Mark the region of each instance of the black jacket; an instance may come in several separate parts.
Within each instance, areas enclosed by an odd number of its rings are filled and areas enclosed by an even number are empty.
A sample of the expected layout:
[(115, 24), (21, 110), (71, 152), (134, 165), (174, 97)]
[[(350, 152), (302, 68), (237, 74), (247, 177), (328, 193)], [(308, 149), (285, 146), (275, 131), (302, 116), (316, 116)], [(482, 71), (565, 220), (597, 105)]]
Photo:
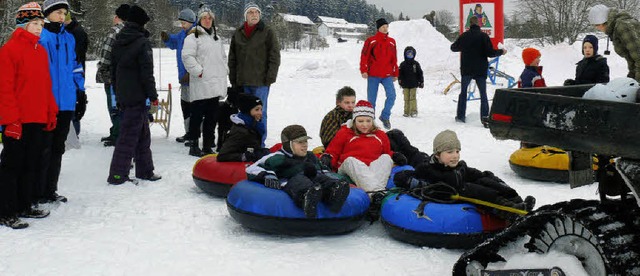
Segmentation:
[(86, 54), (88, 50), (89, 43), (88, 36), (86, 32), (82, 26), (78, 23), (76, 19), (71, 19), (73, 21), (66, 26), (67, 31), (71, 33), (74, 37), (76, 43), (75, 46), (76, 57), (78, 62), (82, 65), (84, 71), (86, 72)]
[(424, 83), (424, 79), (423, 72), (419, 63), (413, 59), (406, 59), (400, 64), (399, 71), (399, 83), (402, 88), (416, 88), (422, 86)]
[(495, 50), (490, 40), (489, 36), (481, 31), (480, 27), (476, 25), (472, 25), (470, 29), (462, 34), (458, 38), (450, 47), (453, 52), (461, 52), (461, 60), (460, 64), (461, 68), (461, 75), (478, 76), (487, 76), (488, 62), (487, 57), (494, 57), (504, 54), (503, 50)]
[(606, 58), (600, 55), (596, 55), (589, 58), (585, 58), (577, 63), (576, 72), (575, 84), (584, 84), (607, 83), (610, 81), (609, 73), (609, 69)]
[(246, 126), (242, 123), (234, 123), (231, 127), (230, 131), (227, 133), (222, 146), (217, 156), (217, 161), (226, 162), (257, 161), (255, 160), (242, 160), (242, 155), (246, 152), (248, 148), (253, 148), (256, 155), (263, 156), (258, 152), (261, 148), (261, 137), (256, 130)]
[(130, 22), (126, 22), (124, 28), (119, 32), (113, 45), (111, 69), (112, 83), (115, 87), (117, 103), (121, 106), (132, 106), (141, 104), (145, 104), (147, 98), (152, 102), (157, 100), (157, 94), (155, 86), (155, 81), (153, 73), (153, 56), (151, 44), (148, 38), (149, 32), (136, 23)]

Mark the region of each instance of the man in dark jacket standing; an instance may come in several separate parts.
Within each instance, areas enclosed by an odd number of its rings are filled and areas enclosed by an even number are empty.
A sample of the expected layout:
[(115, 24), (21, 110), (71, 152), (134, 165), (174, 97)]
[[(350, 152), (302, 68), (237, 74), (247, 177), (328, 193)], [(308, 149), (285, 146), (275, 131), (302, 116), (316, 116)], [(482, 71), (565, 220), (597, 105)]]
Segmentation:
[(109, 184), (118, 185), (132, 180), (128, 177), (132, 158), (135, 158), (136, 178), (145, 180), (154, 181), (161, 179), (159, 175), (153, 173), (154, 168), (150, 146), (150, 133), (146, 100), (149, 99), (152, 103), (151, 109), (157, 110), (158, 103), (153, 72), (153, 55), (148, 31), (143, 28), (150, 19), (143, 9), (135, 5), (130, 8), (124, 28), (118, 33), (112, 50), (111, 71), (112, 83), (115, 87), (117, 103), (122, 113), (120, 132), (112, 157), (109, 175), (107, 180)]
[[(245, 23), (237, 29), (232, 37), (228, 57), (229, 77), (231, 85), (244, 92), (259, 97), (263, 104), (263, 115), (262, 119), (267, 127), (267, 118), (268, 98), (270, 85), (275, 83), (280, 63), (280, 47), (275, 32), (260, 19), (261, 13), (259, 6), (252, 2), (245, 4), (244, 15)], [(267, 136), (266, 130), (262, 139), (262, 147)]]
[[(83, 71), (86, 72), (86, 54), (88, 50), (88, 35), (84, 29), (76, 19), (71, 16), (70, 10), (66, 15), (64, 24), (68, 32), (72, 34), (76, 42), (75, 47), (76, 58), (78, 63), (82, 65)], [(84, 115), (86, 110), (87, 99), (85, 91), (77, 91), (76, 106), (74, 116), (72, 120), (76, 134), (80, 134), (80, 121)]]
[(471, 17), (470, 20), (471, 25), (470, 29), (463, 33), (450, 47), (453, 52), (461, 52), (461, 92), (459, 96), (457, 110), (456, 121), (464, 123), (466, 118), (467, 89), (472, 79), (475, 81), (480, 93), (481, 101), (481, 120), (484, 125), (488, 118), (489, 112), (489, 108), (486, 90), (486, 82), (488, 66), (488, 57), (494, 57), (508, 53), (505, 49), (498, 50), (494, 49), (488, 35), (482, 31), (478, 25), (478, 17)]

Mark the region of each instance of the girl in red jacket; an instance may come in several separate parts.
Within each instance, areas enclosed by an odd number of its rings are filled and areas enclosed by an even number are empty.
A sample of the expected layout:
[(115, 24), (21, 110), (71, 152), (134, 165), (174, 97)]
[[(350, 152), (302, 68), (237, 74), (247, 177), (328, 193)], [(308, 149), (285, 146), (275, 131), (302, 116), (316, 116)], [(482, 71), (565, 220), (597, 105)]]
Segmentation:
[(356, 105), (353, 112), (353, 118), (343, 125), (329, 145), (324, 154), (322, 155), (321, 160), (324, 165), (333, 169), (337, 169), (338, 173), (348, 175), (355, 183), (358, 186), (366, 191), (372, 191), (383, 190), (389, 177), (393, 164), (404, 165), (407, 163), (406, 157), (400, 153), (392, 153), (390, 146), (390, 142), (386, 134), (375, 125), (374, 120), (375, 113), (373, 107), (368, 101), (360, 100)]
[(16, 18), (17, 27), (10, 39), (0, 50), (0, 67), (4, 71), (0, 76), (0, 125), (4, 126), (3, 140), (4, 146), (1, 154), (0, 173), (0, 224), (16, 229), (24, 228), (29, 225), (19, 218), (42, 218), (48, 215), (50, 211), (35, 209), (32, 204), (35, 198), (36, 177), (39, 173), (40, 158), (44, 147), (44, 131), (50, 131), (55, 128), (58, 109), (52, 91), (47, 52), (38, 42), (44, 23), (44, 16), (38, 3), (32, 2), (20, 7)]

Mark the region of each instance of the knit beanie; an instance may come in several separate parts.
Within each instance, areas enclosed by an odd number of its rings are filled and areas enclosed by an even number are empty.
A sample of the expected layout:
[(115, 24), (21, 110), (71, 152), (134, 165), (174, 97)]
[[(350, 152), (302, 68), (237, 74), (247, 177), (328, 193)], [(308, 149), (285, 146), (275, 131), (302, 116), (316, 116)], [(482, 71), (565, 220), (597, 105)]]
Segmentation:
[(44, 19), (44, 15), (43, 15), (41, 7), (38, 3), (34, 2), (30, 2), (23, 5), (18, 9), (16, 16), (16, 25), (19, 27), (24, 27), (29, 22), (34, 19), (39, 18)]
[(373, 107), (370, 102), (369, 102), (365, 100), (359, 100), (353, 110), (352, 118), (354, 119), (359, 116), (367, 116), (373, 118), (371, 119), (375, 118), (375, 112)]
[(241, 112), (246, 114), (250, 114), (250, 111), (255, 107), (259, 105), (263, 105), (262, 101), (257, 97), (252, 95), (246, 94), (240, 94), (238, 98), (238, 108)]
[(433, 142), (433, 152), (437, 154), (443, 152), (450, 150), (461, 150), (461, 144), (455, 132), (451, 130), (445, 130), (436, 135)]
[(65, 0), (44, 0), (42, 8), (44, 17), (46, 17), (54, 11), (60, 9), (60, 8), (64, 8), (68, 11), (69, 11), (70, 7), (67, 1)]
[(541, 56), (541, 54), (537, 49), (533, 48), (525, 48), (522, 52), (522, 58), (525, 65), (525, 66), (529, 66), (535, 59)]
[(602, 24), (606, 23), (608, 19), (608, 14), (610, 9), (607, 6), (600, 4), (594, 6), (589, 9), (588, 20), (589, 21), (591, 25), (595, 25)]
[[(592, 35), (586, 35), (584, 39), (583, 40), (583, 47), (585, 42), (589, 42), (592, 45), (593, 49), (594, 55), (596, 55), (598, 51), (598, 39), (596, 36)], [(582, 50), (582, 54), (584, 54), (584, 50)]]
[(130, 5), (126, 4), (122, 4), (115, 10), (115, 14), (122, 20), (126, 21), (130, 9)]
[(376, 21), (376, 29), (381, 29), (379, 28), (383, 26), (383, 25), (387, 25), (389, 24), (385, 18), (381, 18), (377, 20)]
[(188, 8), (183, 10), (179, 12), (178, 20), (179, 20), (191, 23), (195, 23), (196, 21), (196, 15), (194, 11)]
[(250, 3), (245, 4), (244, 9), (244, 14), (243, 12), (244, 18), (245, 22), (246, 21), (246, 17), (249, 10), (249, 9), (253, 8), (257, 9), (260, 14), (262, 14), (261, 10), (259, 6), (253, 2), (248, 2)]
[(140, 7), (136, 5), (132, 5), (134, 6), (131, 6), (129, 12), (127, 16), (127, 21), (136, 23), (141, 26), (143, 26), (150, 21), (150, 19), (145, 10)]

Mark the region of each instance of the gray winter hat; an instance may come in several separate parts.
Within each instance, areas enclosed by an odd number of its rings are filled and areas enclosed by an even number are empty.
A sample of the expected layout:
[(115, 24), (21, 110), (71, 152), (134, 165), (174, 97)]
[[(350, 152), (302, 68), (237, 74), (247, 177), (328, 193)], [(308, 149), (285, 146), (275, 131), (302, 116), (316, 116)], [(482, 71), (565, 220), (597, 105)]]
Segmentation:
[(443, 131), (436, 135), (433, 142), (433, 152), (438, 153), (446, 151), (455, 149), (460, 150), (461, 148), (461, 144), (455, 132), (447, 129), (448, 130)]
[(187, 8), (179, 12), (178, 20), (179, 20), (191, 23), (195, 23), (196, 21), (196, 16), (193, 10)]
[(588, 21), (593, 25), (597, 25), (606, 23), (608, 18), (608, 14), (610, 9), (607, 6), (600, 4), (594, 6), (589, 9), (588, 17)]
[(68, 12), (70, 7), (68, 1), (64, 0), (45, 0), (43, 3), (42, 8), (44, 16), (46, 17), (52, 12), (61, 8), (65, 8)]
[(262, 14), (261, 10), (259, 6), (253, 2), (248, 2), (250, 3), (245, 4), (244, 9), (244, 13), (243, 13), (245, 21), (246, 19), (247, 13), (249, 10), (249, 9), (253, 8), (257, 9), (260, 14)]
[(304, 127), (300, 125), (289, 125), (282, 130), (281, 135), (281, 141), (283, 145), (290, 142), (291, 141), (298, 142), (305, 141), (312, 138), (308, 136), (306, 131)]

